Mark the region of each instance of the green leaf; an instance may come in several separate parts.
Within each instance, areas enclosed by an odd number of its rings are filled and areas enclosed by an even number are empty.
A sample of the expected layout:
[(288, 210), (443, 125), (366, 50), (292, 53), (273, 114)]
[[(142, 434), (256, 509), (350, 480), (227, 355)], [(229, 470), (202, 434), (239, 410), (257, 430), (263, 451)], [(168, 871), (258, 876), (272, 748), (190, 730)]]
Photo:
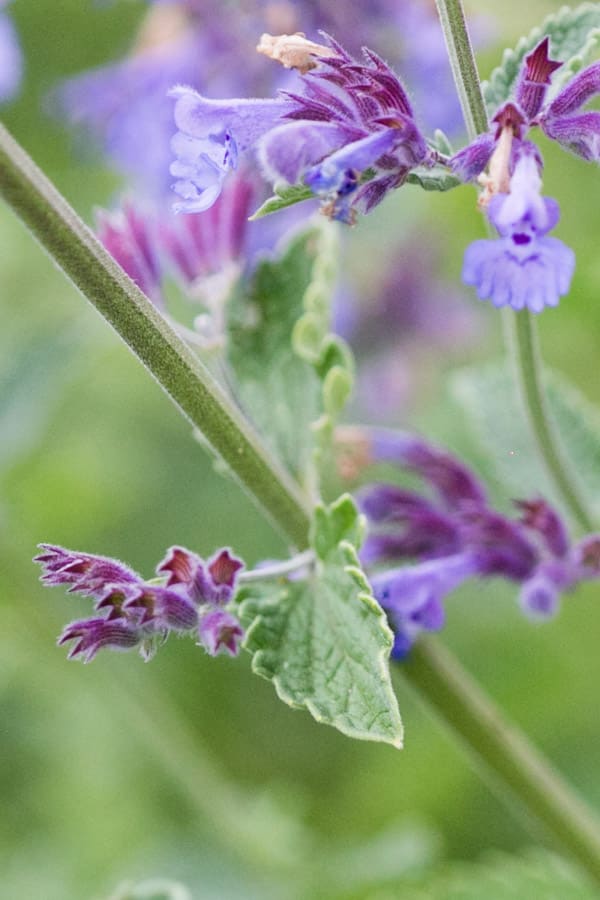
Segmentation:
[(559, 90), (598, 46), (598, 40), (600, 32), (600, 3), (586, 3), (573, 9), (566, 6), (546, 18), (542, 24), (531, 31), (529, 35), (521, 38), (514, 49), (504, 51), (501, 65), (493, 71), (488, 82), (484, 82), (482, 87), (489, 115), (493, 114), (498, 107), (513, 95), (519, 71), (524, 58), (545, 35), (550, 36), (550, 51), (552, 58), (564, 63), (563, 69), (559, 69), (553, 80), (550, 97)]
[(319, 249), (318, 230), (311, 228), (293, 239), (281, 257), (261, 262), (250, 280), (241, 280), (228, 305), (228, 360), (235, 379), (235, 391), (242, 406), (275, 452), (294, 475), (301, 476), (311, 455), (314, 441), (310, 425), (321, 415), (322, 403), (320, 379), (312, 366), (297, 355), (291, 343), (291, 335), (298, 320), (304, 314), (304, 295), (313, 278), (313, 270)]
[[(461, 403), (496, 474), (514, 497), (530, 497), (537, 493), (561, 507), (561, 502), (549, 477), (540, 461), (512, 375), (505, 367), (492, 366), (464, 371), (455, 376), (451, 385), (452, 394)], [(558, 438), (564, 454), (570, 459), (573, 472), (594, 513), (600, 517), (600, 412), (562, 377), (554, 373), (545, 373), (545, 385), (549, 411), (556, 427)]]
[(288, 185), (286, 182), (275, 186), (275, 194), (266, 200), (249, 218), (250, 222), (256, 220), (301, 202), (315, 197), (312, 191), (306, 186), (302, 184), (294, 185)]
[(557, 856), (538, 850), (524, 858), (497, 854), (487, 861), (479, 864), (455, 863), (446, 866), (417, 887), (413, 884), (405, 890), (393, 893), (396, 900), (484, 900), (594, 900), (598, 895), (597, 888), (568, 863)]
[(461, 184), (460, 180), (441, 165), (437, 165), (431, 168), (423, 166), (419, 166), (413, 169), (409, 174), (407, 178), (407, 183), (418, 185), (423, 189), (427, 191), (432, 191), (445, 192), (454, 188)]
[(393, 639), (384, 614), (374, 598), (359, 563), (356, 551), (362, 530), (362, 521), (351, 498), (347, 494), (329, 507), (318, 506), (315, 515), (312, 540), (318, 559), (309, 577), (303, 581), (250, 585), (240, 591), (241, 617), (248, 627), (245, 647), (253, 654), (253, 671), (273, 682), (280, 698), (290, 706), (307, 709), (318, 722), (325, 723), (354, 738), (387, 742), (398, 748), (402, 746), (402, 725), (389, 674), (388, 659)]

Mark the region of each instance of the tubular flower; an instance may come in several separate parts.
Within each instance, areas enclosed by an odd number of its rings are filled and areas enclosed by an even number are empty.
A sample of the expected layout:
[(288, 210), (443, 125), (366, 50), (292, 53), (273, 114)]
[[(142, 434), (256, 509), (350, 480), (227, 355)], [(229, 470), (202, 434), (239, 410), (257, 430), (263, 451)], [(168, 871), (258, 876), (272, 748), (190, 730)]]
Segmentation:
[[(327, 55), (315, 57), (314, 68), (304, 67), (301, 92), (281, 91), (277, 100), (252, 100), (210, 101), (188, 88), (178, 88), (173, 95), (177, 98), (175, 117), (179, 130), (172, 143), (177, 158), (170, 171), (179, 178), (174, 187), (183, 202), (176, 208), (187, 211), (208, 207), (217, 197), (227, 172), (236, 166), (241, 154), (249, 151), (257, 154), (267, 179), (273, 182), (304, 183), (321, 199), (324, 212), (332, 218), (352, 223), (358, 210), (368, 213), (388, 191), (402, 184), (413, 167), (434, 162), (422, 135), (416, 125), (408, 98), (398, 78), (382, 60), (369, 50), (363, 50), (364, 62), (357, 63), (340, 45), (325, 35)], [(306, 55), (314, 57), (312, 49)]]
[[(354, 449), (364, 464), (391, 462), (420, 476), (426, 491), (414, 491), (383, 483), (368, 485), (358, 493), (358, 502), (369, 523), (368, 537), (360, 554), (365, 565), (379, 567), (370, 577), (374, 593), (385, 610), (395, 634), (394, 656), (404, 657), (421, 631), (438, 631), (445, 622), (445, 597), (467, 579), (500, 577), (520, 586), (519, 604), (531, 619), (547, 619), (558, 611), (561, 595), (584, 581), (600, 578), (600, 535), (593, 534), (576, 543), (570, 541), (564, 521), (556, 509), (541, 498), (514, 502), (519, 515), (514, 519), (492, 510), (479, 479), (460, 461), (414, 436), (383, 429), (363, 430), (360, 447)], [(381, 570), (382, 563), (403, 562), (402, 566)]]
[(243, 563), (224, 549), (206, 563), (199, 557), (181, 547), (172, 547), (157, 570), (161, 583), (156, 580), (147, 583), (134, 571), (113, 559), (75, 552), (54, 545), (42, 544), (42, 553), (34, 559), (42, 565), (42, 581), (46, 586), (69, 585), (68, 591), (82, 594), (94, 599), (95, 616), (73, 622), (66, 627), (58, 640), (59, 645), (74, 641), (68, 658), (80, 657), (87, 663), (104, 647), (126, 650), (138, 645), (143, 658), (150, 658), (159, 643), (165, 640), (170, 632), (196, 633), (209, 655), (215, 655), (223, 650), (232, 655), (237, 655), (244, 632), (235, 616), (224, 608), (234, 596), (237, 574)]
[(556, 201), (541, 197), (541, 183), (537, 160), (523, 145), (511, 178), (509, 192), (494, 194), (487, 208), (487, 216), (499, 234), (500, 240), (477, 240), (468, 247), (465, 254), (462, 277), (465, 283), (475, 287), (480, 298), (490, 300), (495, 307), (509, 306), (515, 310), (526, 308), (538, 314), (545, 306), (557, 306), (560, 297), (568, 292), (575, 265), (575, 256), (572, 250), (556, 238), (546, 236), (559, 220), (559, 209)]
[[(545, 38), (524, 58), (513, 96), (493, 116), (494, 131), (479, 136), (449, 160), (454, 172), (464, 181), (478, 179), (486, 187), (479, 201), (500, 236), (500, 241), (478, 240), (466, 250), (462, 280), (476, 288), (480, 299), (489, 299), (497, 307), (508, 305), (517, 311), (526, 308), (537, 313), (547, 306), (557, 306), (560, 297), (568, 292), (575, 264), (574, 253), (558, 240), (545, 235), (558, 223), (559, 213), (557, 201), (541, 198), (541, 159), (536, 148), (523, 138), (536, 125), (565, 149), (589, 161), (600, 161), (600, 112), (582, 110), (586, 103), (600, 93), (600, 63), (596, 62), (579, 72), (552, 99), (548, 100), (553, 74), (562, 64), (549, 57), (549, 37)], [(487, 165), (490, 174), (482, 174)]]

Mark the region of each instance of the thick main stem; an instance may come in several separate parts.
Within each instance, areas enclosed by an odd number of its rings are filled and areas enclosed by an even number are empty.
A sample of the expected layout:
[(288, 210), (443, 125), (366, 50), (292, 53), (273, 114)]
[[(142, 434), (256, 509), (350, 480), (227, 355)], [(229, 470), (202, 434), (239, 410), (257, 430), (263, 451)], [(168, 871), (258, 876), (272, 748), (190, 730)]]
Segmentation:
[(306, 547), (309, 520), (299, 488), (267, 451), (256, 434), (199, 360), (116, 263), (63, 197), (4, 128), (0, 124), (0, 193), (67, 276), (108, 321), (192, 423), (199, 429), (237, 478), (286, 537), (299, 549)]
[(571, 854), (600, 883), (600, 829), (598, 823), (579, 798), (547, 761), (513, 725), (509, 724), (480, 688), (440, 643), (423, 639), (413, 649), (408, 659), (397, 670), (420, 694), (435, 713), (460, 740), (477, 763), (481, 765), (482, 773), (504, 802), (518, 800), (543, 828), (556, 846)]

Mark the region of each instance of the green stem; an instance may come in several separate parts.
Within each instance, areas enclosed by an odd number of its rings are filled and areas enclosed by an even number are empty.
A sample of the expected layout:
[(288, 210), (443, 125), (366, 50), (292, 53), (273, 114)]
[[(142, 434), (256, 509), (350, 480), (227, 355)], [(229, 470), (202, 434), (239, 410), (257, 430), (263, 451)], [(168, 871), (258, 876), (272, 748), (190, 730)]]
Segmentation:
[(189, 419), (204, 435), (209, 443), (280, 530), (300, 549), (306, 548), (309, 519), (304, 500), (297, 486), (265, 448), (260, 439), (200, 361), (117, 264), (57, 190), (0, 124), (0, 193), (71, 281), (108, 321)]
[(524, 404), (538, 449), (566, 507), (584, 532), (594, 531), (594, 524), (592, 518), (588, 512), (575, 480), (571, 475), (568, 463), (561, 451), (554, 425), (547, 409), (547, 403), (542, 384), (542, 370), (535, 324), (532, 314), (526, 309), (516, 314), (509, 310), (505, 320), (507, 335), (507, 344), (512, 350), (512, 356)]
[(522, 808), (533, 814), (557, 847), (569, 852), (596, 881), (600, 882), (600, 826), (572, 789), (530, 743), (525, 736), (506, 720), (479, 687), (440, 643), (430, 640), (421, 640), (412, 650), (408, 658), (397, 670), (425, 699), (436, 715), (460, 740), (491, 781), (501, 800), (519, 800)]
[[(518, 383), (532, 433), (543, 461), (562, 501), (580, 527), (587, 532), (593, 530), (592, 518), (588, 513), (567, 459), (562, 454), (543, 393), (542, 363), (538, 348), (532, 314), (527, 309), (515, 314), (512, 310), (507, 310), (508, 349), (518, 376)], [(445, 38), (453, 74), (470, 139), (490, 129), (478, 72), (467, 28), (461, 0), (435, 0)]]
[(446, 44), (450, 63), (454, 79), (469, 137), (471, 140), (479, 134), (486, 132), (489, 126), (477, 68), (467, 28), (461, 0), (436, 0), (436, 5)]

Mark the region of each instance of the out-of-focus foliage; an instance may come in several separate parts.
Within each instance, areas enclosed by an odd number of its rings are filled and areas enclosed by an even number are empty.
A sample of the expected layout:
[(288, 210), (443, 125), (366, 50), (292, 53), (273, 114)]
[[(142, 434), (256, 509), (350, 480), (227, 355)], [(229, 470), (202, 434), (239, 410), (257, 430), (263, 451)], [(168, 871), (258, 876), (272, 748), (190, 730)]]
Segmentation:
[[(145, 572), (169, 544), (180, 543), (204, 555), (229, 543), (250, 562), (282, 555), (283, 544), (235, 484), (216, 476), (212, 464), (171, 405), (106, 327), (51, 265), (8, 211), (0, 208), (0, 591), (3, 627), (0, 633), (0, 795), (0, 895), (16, 900), (78, 900), (110, 896), (120, 883), (167, 877), (188, 885), (193, 898), (399, 897), (437, 861), (477, 858), (488, 849), (519, 850), (533, 840), (476, 778), (465, 759), (401, 686), (406, 749), (354, 743), (280, 704), (270, 686), (250, 673), (249, 657), (211, 660), (187, 642), (172, 641), (151, 665), (112, 653), (88, 667), (68, 663), (53, 643), (64, 622), (82, 613), (82, 601), (40, 588), (31, 558), (41, 539), (124, 558)], [(599, 607), (596, 589), (585, 589), (567, 600), (557, 621), (537, 629), (519, 616), (509, 586), (476, 587), (451, 599), (445, 639), (506, 709), (539, 742), (592, 803), (600, 804), (596, 759)], [(92, 204), (108, 205), (118, 180), (39, 109), (49, 91), (62, 77), (122, 55), (146, 4), (131, 2), (97, 5), (79, 0), (14, 0), (10, 8), (23, 42), (27, 69), (20, 99), (5, 110), (5, 122), (89, 221)], [(578, 252), (572, 294), (540, 319), (544, 355), (594, 402), (600, 402), (597, 362), (600, 337), (597, 171), (546, 146), (545, 188), (562, 203), (561, 237)], [(359, 296), (380, 282), (385, 259), (416, 226), (426, 243), (430, 223), (444, 234), (428, 244), (453, 288), (459, 281), (463, 249), (483, 229), (468, 187), (441, 196), (407, 187), (353, 231), (342, 269)], [(462, 358), (424, 349), (409, 360), (421, 390), (408, 421), (477, 463), (483, 454), (445, 386), (452, 369), (499, 351), (501, 324), (495, 311), (479, 309), (491, 337)], [(540, 0), (526, 7), (516, 1), (503, 4), (499, 44), (511, 46), (555, 7)], [(485, 75), (498, 63), (500, 53), (489, 49), (481, 61)], [(470, 9), (498, 15), (498, 4), (472, 2)], [(498, 480), (491, 487), (506, 502), (507, 494)], [(408, 409), (397, 410), (397, 421), (407, 423)]]

